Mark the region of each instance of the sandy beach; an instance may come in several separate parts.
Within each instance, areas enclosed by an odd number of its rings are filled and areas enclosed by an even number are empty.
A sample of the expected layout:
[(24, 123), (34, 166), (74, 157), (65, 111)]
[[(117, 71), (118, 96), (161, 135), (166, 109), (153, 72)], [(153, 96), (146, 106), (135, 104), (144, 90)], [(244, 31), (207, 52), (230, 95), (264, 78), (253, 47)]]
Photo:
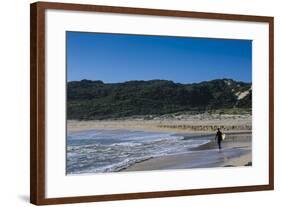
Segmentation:
[(131, 130), (152, 131), (179, 132), (188, 132), (201, 134), (212, 133), (218, 128), (220, 128), (224, 131), (231, 132), (237, 132), (241, 131), (243, 132), (252, 130), (252, 116), (249, 114), (239, 114), (235, 115), (231, 114), (211, 114), (205, 113), (203, 114), (194, 114), (196, 115), (183, 114), (175, 115), (175, 114), (159, 116), (132, 117), (130, 118), (114, 120), (93, 120), (87, 121), (67, 120), (67, 128), (68, 132), (72, 132), (88, 130), (97, 129), (127, 129)]
[[(160, 142), (149, 139), (153, 145), (146, 145), (150, 148), (153, 146), (155, 150), (159, 149), (174, 136), (182, 138), (177, 141), (172, 141), (173, 145), (178, 147), (174, 148), (175, 153), (153, 156), (131, 162), (124, 162), (120, 167), (117, 161), (115, 171), (139, 171), (156, 170), (179, 169), (202, 168), (219, 167), (252, 166), (252, 145), (251, 122), (251, 115), (237, 115), (199, 114), (201, 115), (183, 116), (179, 117), (175, 116), (155, 117), (148, 120), (144, 118), (131, 118), (116, 120), (98, 120), (84, 121), (68, 120), (67, 127), (69, 134), (86, 133), (83, 135), (75, 135), (79, 137), (98, 132), (102, 129), (102, 133), (109, 133), (110, 137), (116, 140), (115, 142), (119, 142), (118, 136), (135, 136), (135, 131), (145, 135), (146, 137), (148, 132), (150, 137), (156, 136), (150, 133), (160, 133), (160, 136), (170, 136), (169, 140), (164, 139)], [(104, 156), (112, 156), (118, 158), (119, 154), (129, 153), (135, 156), (134, 150), (138, 150), (138, 153), (146, 152), (148, 148), (144, 146), (147, 141), (143, 140), (144, 144), (135, 143), (135, 137), (132, 141), (121, 143), (111, 144), (114, 148), (110, 147), (103, 150), (115, 150), (117, 154), (109, 155), (109, 151), (92, 156), (99, 156), (101, 160), (105, 160)], [(219, 126), (226, 135), (226, 139), (222, 143), (223, 148), (220, 152), (214, 139), (216, 130)], [(81, 152), (87, 150), (94, 153), (99, 149), (81, 145)], [(200, 142), (207, 142), (193, 148), (188, 147), (190, 139), (193, 144), (197, 140)], [(112, 171), (107, 168), (103, 171)], [(170, 148), (169, 143), (166, 147)], [(92, 160), (88, 160), (91, 162), (96, 163)], [(132, 132), (132, 135), (127, 134)], [(77, 151), (78, 155), (81, 153)]]
[(155, 158), (135, 164), (122, 171), (141, 171), (152, 170), (175, 169), (205, 168), (216, 167), (225, 167), (248, 166), (252, 166), (251, 145), (251, 135), (248, 133), (243, 134), (229, 135), (229, 139), (223, 142), (223, 150), (219, 151), (214, 141), (202, 146), (195, 148), (189, 152), (175, 155), (166, 156)]

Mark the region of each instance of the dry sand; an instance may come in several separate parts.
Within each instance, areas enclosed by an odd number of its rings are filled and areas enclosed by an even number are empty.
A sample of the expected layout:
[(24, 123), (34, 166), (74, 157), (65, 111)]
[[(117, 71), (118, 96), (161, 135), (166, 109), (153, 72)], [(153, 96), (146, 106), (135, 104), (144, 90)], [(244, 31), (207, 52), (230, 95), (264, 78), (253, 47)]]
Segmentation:
[(155, 117), (148, 120), (141, 118), (131, 118), (116, 120), (102, 120), (84, 121), (68, 120), (67, 124), (67, 128), (69, 132), (73, 132), (80, 131), (98, 129), (123, 129), (132, 130), (151, 131), (186, 132), (199, 133), (214, 132), (218, 127), (225, 131), (231, 132), (244, 131), (251, 131), (252, 127), (251, 128), (252, 119), (251, 115), (231, 115), (223, 114), (225, 115), (213, 114), (197, 114), (199, 115), (182, 116), (160, 117)]

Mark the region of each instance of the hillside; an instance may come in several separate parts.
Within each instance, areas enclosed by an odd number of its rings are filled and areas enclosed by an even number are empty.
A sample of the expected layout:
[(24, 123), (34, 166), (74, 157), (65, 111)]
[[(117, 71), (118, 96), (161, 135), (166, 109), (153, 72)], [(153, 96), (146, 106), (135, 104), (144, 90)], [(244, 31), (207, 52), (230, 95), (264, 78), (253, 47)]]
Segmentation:
[(199, 83), (185, 84), (175, 83), (171, 81), (163, 80), (137, 81), (131, 81), (120, 83), (109, 84), (98, 81), (85, 80), (68, 82), (67, 87), (67, 119), (87, 120), (104, 119), (126, 117), (136, 115), (149, 115), (153, 114), (158, 115), (185, 111), (200, 111), (220, 109), (242, 108), (250, 109), (252, 104), (252, 98), (251, 83), (238, 82), (230, 79), (216, 79), (218, 80), (207, 81)]

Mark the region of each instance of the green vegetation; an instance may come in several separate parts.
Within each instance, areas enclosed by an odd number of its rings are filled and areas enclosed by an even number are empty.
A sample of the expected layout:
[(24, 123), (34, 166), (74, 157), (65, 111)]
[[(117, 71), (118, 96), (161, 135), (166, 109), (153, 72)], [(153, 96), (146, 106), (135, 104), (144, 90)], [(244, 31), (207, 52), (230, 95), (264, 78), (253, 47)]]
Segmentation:
[[(95, 81), (85, 80), (68, 82), (67, 87), (67, 119), (87, 120), (100, 119), (111, 119), (131, 116), (136, 115), (160, 115), (179, 112), (190, 111), (209, 111), (222, 109), (236, 113), (241, 109), (251, 110), (252, 100), (251, 83), (238, 82), (230, 79), (219, 79), (217, 80), (207, 81), (199, 83), (189, 84), (185, 84), (175, 83), (171, 81), (163, 80), (137, 81), (130, 81), (122, 83), (106, 84), (101, 81)], [(238, 95), (244, 92), (245, 95), (242, 98)]]

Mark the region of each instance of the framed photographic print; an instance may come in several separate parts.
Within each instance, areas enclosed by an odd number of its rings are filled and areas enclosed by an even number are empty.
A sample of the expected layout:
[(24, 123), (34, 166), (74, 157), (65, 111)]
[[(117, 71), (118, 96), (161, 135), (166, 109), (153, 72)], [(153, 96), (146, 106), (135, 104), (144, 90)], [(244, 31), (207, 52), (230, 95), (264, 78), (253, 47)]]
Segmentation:
[(38, 2), (31, 4), (31, 108), (31, 138), (30, 154), (31, 162), (30, 187), (31, 202), (38, 205), (162, 197), (267, 190), (274, 189), (273, 100), (273, 17), (179, 11), (60, 3)]

